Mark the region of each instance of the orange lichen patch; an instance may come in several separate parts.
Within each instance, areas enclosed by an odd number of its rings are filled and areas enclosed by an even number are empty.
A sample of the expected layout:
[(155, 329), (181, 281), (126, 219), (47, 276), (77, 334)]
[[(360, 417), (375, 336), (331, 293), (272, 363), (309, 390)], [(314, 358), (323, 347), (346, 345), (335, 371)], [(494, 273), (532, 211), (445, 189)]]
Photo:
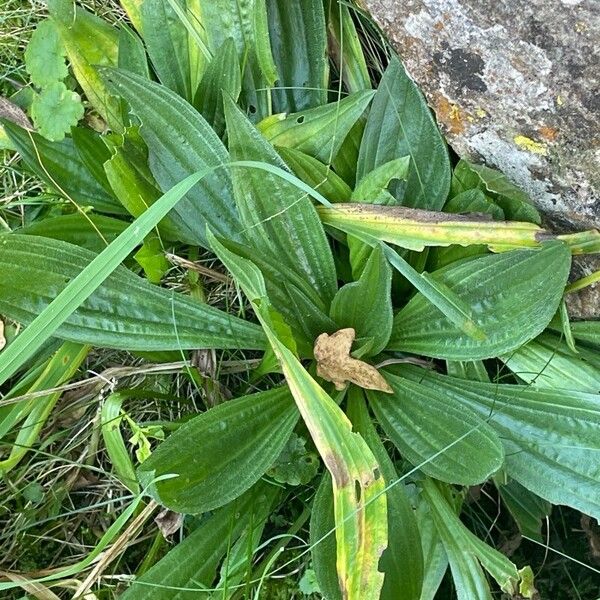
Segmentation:
[(547, 126), (543, 126), (538, 129), (538, 133), (540, 137), (546, 140), (551, 142), (555, 141), (559, 133), (558, 129), (551, 127)]
[(434, 108), (439, 122), (444, 126), (448, 133), (455, 135), (463, 133), (465, 128), (464, 120), (465, 116), (459, 106), (451, 102), (442, 94), (436, 94), (434, 97)]
[(439, 31), (443, 30), (444, 28), (444, 24), (440, 21), (436, 21), (436, 22), (433, 26), (434, 30)]

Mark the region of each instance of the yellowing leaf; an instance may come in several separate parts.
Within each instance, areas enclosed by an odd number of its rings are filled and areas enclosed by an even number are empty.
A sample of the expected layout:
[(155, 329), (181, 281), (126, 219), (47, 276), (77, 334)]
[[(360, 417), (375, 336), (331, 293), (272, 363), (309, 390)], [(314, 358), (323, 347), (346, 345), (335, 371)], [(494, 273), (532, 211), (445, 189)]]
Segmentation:
[(348, 204), (339, 203), (333, 208), (321, 206), (317, 209), (323, 223), (358, 237), (371, 236), (383, 241), (394, 244), (406, 249), (420, 251), (429, 246), (438, 246), (484, 244), (496, 251), (527, 247), (538, 247), (540, 242), (555, 237), (533, 223), (496, 221), (476, 215), (457, 215), (396, 206), (380, 206), (354, 203)]
[(392, 389), (375, 367), (365, 362), (355, 359), (350, 356), (351, 347), (355, 337), (355, 329), (346, 327), (330, 335), (324, 333), (319, 336), (315, 342), (314, 353), (317, 363), (317, 374), (325, 380), (333, 382), (337, 390), (343, 390), (347, 381), (351, 382), (362, 388), (392, 393)]
[(263, 277), (255, 264), (230, 252), (208, 231), (209, 241), (213, 250), (234, 276), (242, 289), (253, 305), (280, 365), (294, 399), (318, 451), (332, 477), (337, 548), (336, 564), (342, 600), (360, 600), (380, 597), (384, 574), (379, 571), (379, 561), (387, 545), (387, 502), (385, 493), (385, 482), (376, 459), (362, 437), (353, 431), (350, 422), (336, 403), (308, 373), (294, 354), (279, 338), (272, 325), (272, 317)]
[(57, 81), (46, 87), (41, 93), (34, 96), (31, 111), (32, 119), (40, 134), (51, 141), (60, 141), (64, 139), (66, 133), (83, 117), (84, 109), (78, 94), (67, 89), (64, 83)]
[(59, 32), (55, 24), (50, 19), (40, 22), (33, 33), (25, 52), (25, 62), (26, 70), (30, 74), (32, 83), (40, 88), (62, 80), (67, 76), (68, 72), (64, 56), (66, 52), (61, 40)]

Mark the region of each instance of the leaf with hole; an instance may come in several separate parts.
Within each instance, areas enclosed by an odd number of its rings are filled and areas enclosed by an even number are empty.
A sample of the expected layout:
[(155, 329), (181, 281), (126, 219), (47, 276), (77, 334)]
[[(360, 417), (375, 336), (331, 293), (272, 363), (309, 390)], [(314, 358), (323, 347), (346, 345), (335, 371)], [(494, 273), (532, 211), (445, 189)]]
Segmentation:
[(364, 112), (372, 99), (374, 92), (370, 91), (363, 91), (347, 96), (339, 101), (288, 115), (277, 119), (270, 117), (259, 123), (257, 127), (264, 137), (274, 145), (299, 150), (327, 164), (331, 163), (335, 158), (344, 140), (354, 125)]
[(325, 104), (327, 97), (327, 84), (329, 72), (327, 57), (327, 40), (324, 10), (322, 0), (307, 0), (291, 3), (287, 0), (266, 0), (272, 52), (278, 75), (278, 80), (273, 91), (273, 113), (291, 113)]
[(107, 216), (90, 214), (76, 213), (37, 220), (23, 228), (16, 231), (20, 234), (37, 236), (59, 240), (80, 246), (97, 253), (101, 251), (125, 230), (128, 224), (124, 221)]

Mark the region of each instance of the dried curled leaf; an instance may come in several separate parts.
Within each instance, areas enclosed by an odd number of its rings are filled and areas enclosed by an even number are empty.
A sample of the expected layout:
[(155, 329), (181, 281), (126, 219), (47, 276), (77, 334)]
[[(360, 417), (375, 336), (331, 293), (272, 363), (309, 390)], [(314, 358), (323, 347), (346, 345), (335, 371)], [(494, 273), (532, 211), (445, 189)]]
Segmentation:
[(183, 524), (184, 516), (183, 514), (169, 510), (165, 508), (166, 509), (161, 510), (154, 520), (164, 538), (167, 539), (179, 531)]
[(351, 328), (346, 328), (329, 335), (325, 333), (321, 334), (316, 340), (314, 348), (314, 355), (317, 361), (317, 374), (325, 380), (333, 382), (338, 390), (343, 389), (346, 382), (351, 382), (362, 388), (381, 391), (388, 393), (393, 393), (392, 389), (375, 367), (350, 356), (351, 347), (355, 337), (355, 330)]
[(2, 350), (6, 345), (6, 339), (4, 335), (4, 323), (1, 319), (0, 322), (0, 350)]

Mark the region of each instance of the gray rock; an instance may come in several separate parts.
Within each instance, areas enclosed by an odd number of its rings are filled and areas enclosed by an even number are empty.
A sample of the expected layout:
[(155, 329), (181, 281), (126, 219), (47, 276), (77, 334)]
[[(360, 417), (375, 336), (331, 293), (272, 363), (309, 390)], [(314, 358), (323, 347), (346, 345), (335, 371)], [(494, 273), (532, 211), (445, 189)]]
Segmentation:
[(596, 0), (361, 0), (361, 5), (368, 10), (387, 34), (398, 51), (408, 72), (422, 88), (450, 143), (460, 155), (499, 169), (527, 192), (545, 216), (546, 223), (560, 230), (600, 227), (600, 87), (600, 2)]

